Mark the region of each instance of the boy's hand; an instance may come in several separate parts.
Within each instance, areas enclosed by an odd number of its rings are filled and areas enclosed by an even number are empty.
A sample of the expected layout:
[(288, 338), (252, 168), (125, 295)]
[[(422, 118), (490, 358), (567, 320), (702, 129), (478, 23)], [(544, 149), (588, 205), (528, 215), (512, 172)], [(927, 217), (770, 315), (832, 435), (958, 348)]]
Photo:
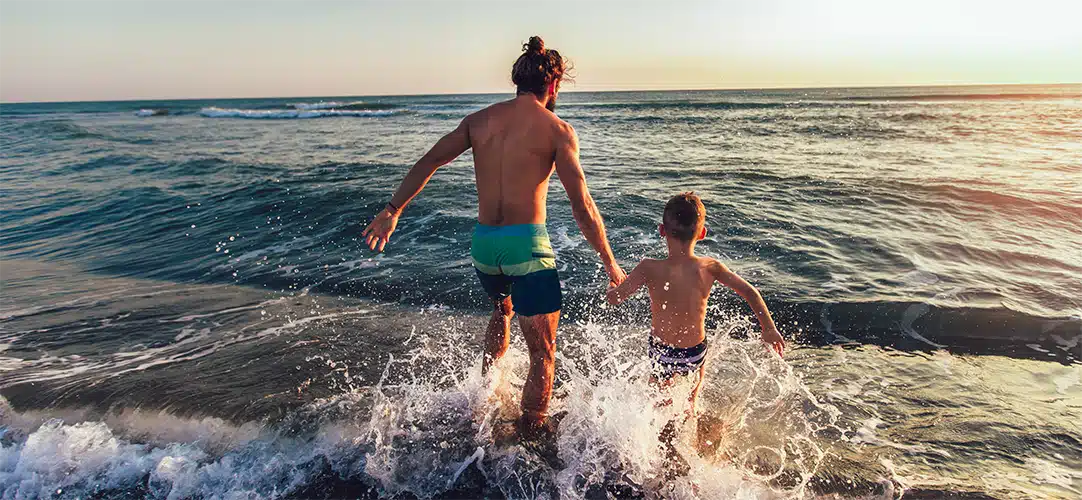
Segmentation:
[(775, 351), (781, 357), (783, 357), (784, 345), (784, 340), (783, 338), (776, 328), (770, 328), (763, 331), (762, 336), (762, 341)]

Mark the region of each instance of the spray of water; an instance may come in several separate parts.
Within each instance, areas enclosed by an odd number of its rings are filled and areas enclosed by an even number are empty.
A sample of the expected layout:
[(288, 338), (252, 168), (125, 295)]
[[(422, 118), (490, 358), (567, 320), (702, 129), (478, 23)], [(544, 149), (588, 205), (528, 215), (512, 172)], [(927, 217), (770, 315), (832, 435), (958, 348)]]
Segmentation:
[[(646, 332), (634, 327), (593, 324), (564, 325), (561, 329), (557, 362), (557, 384), (550, 412), (560, 422), (553, 442), (521, 442), (513, 435), (519, 398), (529, 362), (518, 333), (508, 353), (486, 377), (481, 375), (476, 331), (448, 313), (428, 335), (410, 335), (407, 355), (388, 358), (376, 385), (353, 380), (348, 370), (333, 371), (344, 393), (309, 404), (280, 421), (237, 425), (214, 419), (182, 419), (162, 413), (121, 412), (103, 416), (75, 412), (50, 421), (0, 405), (3, 430), (0, 453), (0, 496), (7, 498), (46, 496), (82, 496), (120, 491), (161, 498), (302, 496), (312, 493), (312, 485), (331, 477), (384, 496), (407, 493), (424, 499), (443, 494), (500, 495), (509, 498), (590, 498), (607, 495), (658, 498), (803, 498), (815, 495), (809, 486), (833, 443), (847, 435), (838, 425), (840, 411), (813, 396), (786, 363), (765, 349), (757, 339), (735, 340), (730, 335), (750, 327), (745, 320), (727, 320), (712, 334), (706, 379), (696, 418), (686, 418), (690, 379), (661, 394), (648, 383), (649, 365), (645, 352)], [(676, 424), (675, 454), (666, 451), (658, 437), (669, 422)], [(332, 352), (317, 362), (335, 363)], [(659, 405), (667, 397), (675, 403)]]

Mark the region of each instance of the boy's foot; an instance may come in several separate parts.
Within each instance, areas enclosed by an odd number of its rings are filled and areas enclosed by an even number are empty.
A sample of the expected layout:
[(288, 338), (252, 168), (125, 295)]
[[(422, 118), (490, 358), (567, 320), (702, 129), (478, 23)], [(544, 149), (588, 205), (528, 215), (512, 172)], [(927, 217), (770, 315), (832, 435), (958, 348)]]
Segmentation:
[(690, 471), (691, 467), (683, 456), (677, 450), (674, 442), (676, 438), (677, 431), (675, 422), (669, 421), (659, 435), (660, 449), (663, 454), (665, 459), (664, 466), (664, 477), (668, 480), (687, 475)]
[(664, 467), (664, 476), (668, 481), (678, 477), (687, 476), (691, 470), (691, 466), (683, 456), (673, 447), (665, 451), (666, 459)]

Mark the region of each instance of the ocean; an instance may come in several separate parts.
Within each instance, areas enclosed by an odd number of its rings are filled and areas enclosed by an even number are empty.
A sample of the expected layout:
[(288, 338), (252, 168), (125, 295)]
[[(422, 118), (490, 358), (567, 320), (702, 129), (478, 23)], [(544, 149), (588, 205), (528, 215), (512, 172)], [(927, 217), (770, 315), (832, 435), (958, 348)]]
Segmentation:
[(515, 415), (528, 358), (516, 325), (510, 352), (490, 379), (480, 376), (480, 337), (489, 310), (468, 255), (477, 202), (469, 153), (440, 170), (404, 215), (384, 254), (367, 251), (359, 234), (416, 159), (465, 115), (510, 95), (279, 98), (12, 104), (0, 108), (0, 498), (832, 498), (1076, 499), (1082, 496), (1082, 85), (561, 93), (556, 112), (577, 129), (586, 176), (624, 269), (666, 251), (656, 228), (666, 199), (692, 189), (706, 202), (708, 234), (698, 252), (721, 260), (760, 289), (789, 345), (784, 362), (766, 353), (749, 308), (733, 293), (716, 287), (707, 321), (712, 346), (698, 423), (681, 426), (678, 447), (691, 472), (668, 478), (656, 435), (669, 417), (645, 384), (648, 307), (643, 296), (615, 308), (604, 303), (605, 273), (575, 225), (560, 182), (552, 182), (548, 220), (564, 289), (553, 411), (563, 415), (555, 443), (547, 448), (494, 439)]

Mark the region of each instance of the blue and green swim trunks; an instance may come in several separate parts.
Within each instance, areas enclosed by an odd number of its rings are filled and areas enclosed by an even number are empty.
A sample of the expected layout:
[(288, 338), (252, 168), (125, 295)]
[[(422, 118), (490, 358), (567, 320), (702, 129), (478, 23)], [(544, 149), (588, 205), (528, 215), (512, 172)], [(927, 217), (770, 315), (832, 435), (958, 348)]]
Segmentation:
[(502, 300), (510, 295), (515, 312), (524, 316), (552, 313), (561, 309), (562, 304), (560, 283), (553, 250), (544, 224), (526, 224), (503, 226), (492, 226), (477, 224), (472, 235), (471, 254), (473, 263), (485, 291), (494, 300)]

